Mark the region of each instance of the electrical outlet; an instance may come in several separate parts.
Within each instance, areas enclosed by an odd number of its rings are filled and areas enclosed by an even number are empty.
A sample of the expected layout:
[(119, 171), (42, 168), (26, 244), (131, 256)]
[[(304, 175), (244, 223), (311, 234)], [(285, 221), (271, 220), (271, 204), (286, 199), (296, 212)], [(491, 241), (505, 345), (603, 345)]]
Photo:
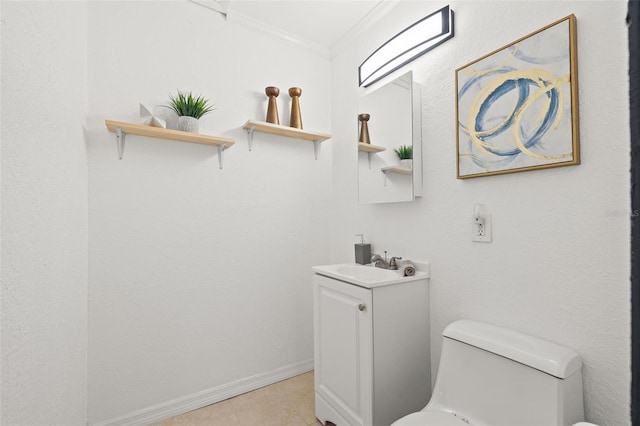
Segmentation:
[(475, 218), (472, 225), (472, 241), (477, 242), (492, 243), (492, 224), (491, 215), (486, 214), (482, 216), (483, 221), (479, 223)]

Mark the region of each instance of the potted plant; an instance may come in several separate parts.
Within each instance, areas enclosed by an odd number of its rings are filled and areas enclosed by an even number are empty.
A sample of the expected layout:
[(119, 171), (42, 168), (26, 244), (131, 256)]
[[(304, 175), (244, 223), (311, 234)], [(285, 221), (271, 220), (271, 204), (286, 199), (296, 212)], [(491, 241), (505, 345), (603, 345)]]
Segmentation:
[(179, 89), (176, 97), (169, 93), (170, 100), (169, 105), (166, 106), (178, 115), (178, 130), (189, 132), (198, 133), (199, 127), (199, 119), (203, 116), (213, 111), (215, 106), (209, 102), (210, 101), (199, 95), (195, 96), (190, 92), (180, 92)]
[(408, 169), (412, 169), (412, 145), (401, 145), (400, 147), (394, 150), (398, 156), (400, 160), (400, 166)]

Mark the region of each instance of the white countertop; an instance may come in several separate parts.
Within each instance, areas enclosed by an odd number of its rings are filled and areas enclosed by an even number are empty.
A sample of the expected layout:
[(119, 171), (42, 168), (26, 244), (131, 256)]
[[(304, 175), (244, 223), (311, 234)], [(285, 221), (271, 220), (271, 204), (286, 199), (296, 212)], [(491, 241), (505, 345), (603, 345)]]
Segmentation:
[(349, 263), (315, 266), (311, 268), (314, 273), (332, 278), (366, 288), (374, 288), (384, 286), (425, 279), (429, 278), (429, 263), (423, 262), (412, 261), (416, 269), (415, 275), (407, 277), (402, 276), (400, 271), (383, 269), (368, 265), (362, 265), (354, 263)]

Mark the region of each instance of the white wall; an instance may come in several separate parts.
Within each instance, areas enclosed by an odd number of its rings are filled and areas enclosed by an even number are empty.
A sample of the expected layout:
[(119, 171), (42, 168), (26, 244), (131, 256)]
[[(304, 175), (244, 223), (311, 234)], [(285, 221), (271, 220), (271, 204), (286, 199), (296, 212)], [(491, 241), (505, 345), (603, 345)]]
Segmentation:
[[(109, 2), (89, 3), (89, 148), (89, 349), (89, 422), (94, 423), (124, 417), (257, 375), (292, 366), (312, 367), (313, 348), (311, 266), (328, 262), (331, 183), (331, 149), (339, 140), (323, 142), (316, 162), (312, 143), (255, 133), (252, 153), (241, 126), (249, 119), (265, 120), (267, 99), (263, 89), (272, 84), (282, 89), (278, 101), (281, 123), (288, 124), (290, 101), (288, 87), (302, 86), (301, 108), (304, 129), (330, 133), (330, 61), (306, 49), (247, 28), (191, 2)], [(195, 91), (211, 98), (218, 110), (202, 120), (200, 132), (235, 138), (237, 143), (227, 151), (220, 171), (215, 147), (128, 136), (123, 161), (116, 158), (115, 135), (105, 130), (104, 119), (138, 122), (138, 102), (161, 105), (178, 89)]]
[[(353, 234), (364, 232), (376, 253), (387, 249), (390, 255), (431, 261), (432, 370), (435, 374), (440, 356), (442, 329), (457, 318), (468, 318), (510, 327), (574, 348), (583, 358), (586, 419), (602, 425), (629, 424), (630, 345), (629, 262), (629, 150), (626, 5), (626, 1), (502, 2), (454, 1), (456, 36), (408, 66), (422, 87), (423, 131), (424, 197), (413, 203), (367, 206), (357, 206), (357, 151), (354, 142), (333, 145), (335, 209), (332, 224), (332, 261), (338, 262), (352, 259)], [(577, 166), (457, 181), (455, 167), (455, 69), (571, 13), (575, 13), (578, 23), (579, 88), (582, 165)], [(404, 1), (395, 7), (382, 25), (376, 25), (339, 51), (332, 64), (334, 140), (357, 141), (357, 131), (354, 122), (361, 89), (357, 89), (357, 67), (371, 52), (392, 35), (447, 3)], [(493, 217), (493, 244), (472, 243), (470, 238), (473, 204), (485, 203)]]
[[(441, 330), (451, 321), (465, 317), (512, 327), (574, 348), (583, 356), (587, 419), (602, 425), (628, 424), (629, 322), (628, 118), (625, 2), (455, 2), (456, 37), (410, 65), (423, 88), (424, 197), (414, 203), (368, 206), (357, 205), (357, 65), (388, 37), (445, 3), (404, 1), (385, 20), (339, 52), (332, 63), (304, 49), (249, 30), (188, 2), (93, 2), (88, 6), (77, 2), (2, 2), (1, 245), (2, 259), (2, 424), (82, 424), (86, 419), (87, 260), (89, 264), (89, 422), (106, 420), (285, 366), (306, 365), (312, 356), (310, 265), (353, 259), (353, 234), (364, 232), (378, 251), (431, 261), (432, 347), (434, 373), (439, 359)], [(572, 12), (578, 18), (582, 166), (459, 181), (455, 179), (454, 69)], [(219, 109), (202, 123), (202, 132), (234, 137), (238, 142), (226, 153), (224, 170), (219, 170), (215, 148), (129, 136), (123, 161), (116, 160), (115, 136), (104, 129), (103, 118), (137, 121), (138, 101), (159, 105), (177, 88), (199, 91), (213, 99)], [(259, 134), (250, 153), (241, 126), (248, 118), (261, 119), (267, 106), (263, 90), (266, 85), (279, 85), (281, 122), (288, 122), (288, 86), (301, 86), (304, 128), (335, 134), (332, 142), (324, 142), (317, 162), (308, 143)], [(487, 204), (494, 219), (494, 243), (487, 245), (470, 243), (471, 211), (475, 202)], [(90, 243), (87, 259), (87, 173), (82, 133), (87, 71), (89, 78), (88, 160)], [(194, 32), (191, 45), (175, 34)], [(44, 113), (34, 121), (34, 104)]]
[(1, 197), (2, 201), (1, 237), (2, 347), (1, 368), (2, 398), (1, 423), (8, 425), (86, 425), (87, 283), (87, 181), (86, 152), (82, 126), (86, 105), (86, 4), (77, 2), (20, 2), (2, 1), (2, 93), (1, 97), (2, 121)]

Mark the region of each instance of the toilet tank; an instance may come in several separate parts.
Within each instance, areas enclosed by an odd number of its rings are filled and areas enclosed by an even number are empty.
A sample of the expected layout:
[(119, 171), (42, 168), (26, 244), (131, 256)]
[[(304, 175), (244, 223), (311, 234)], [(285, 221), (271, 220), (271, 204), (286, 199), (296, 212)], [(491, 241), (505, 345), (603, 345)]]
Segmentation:
[(468, 320), (459, 320), (445, 328), (439, 368), (433, 395), (425, 410), (441, 410), (451, 412), (472, 424), (503, 425), (569, 425), (584, 420), (582, 384), (581, 359), (577, 353), (559, 345), (503, 328)]

